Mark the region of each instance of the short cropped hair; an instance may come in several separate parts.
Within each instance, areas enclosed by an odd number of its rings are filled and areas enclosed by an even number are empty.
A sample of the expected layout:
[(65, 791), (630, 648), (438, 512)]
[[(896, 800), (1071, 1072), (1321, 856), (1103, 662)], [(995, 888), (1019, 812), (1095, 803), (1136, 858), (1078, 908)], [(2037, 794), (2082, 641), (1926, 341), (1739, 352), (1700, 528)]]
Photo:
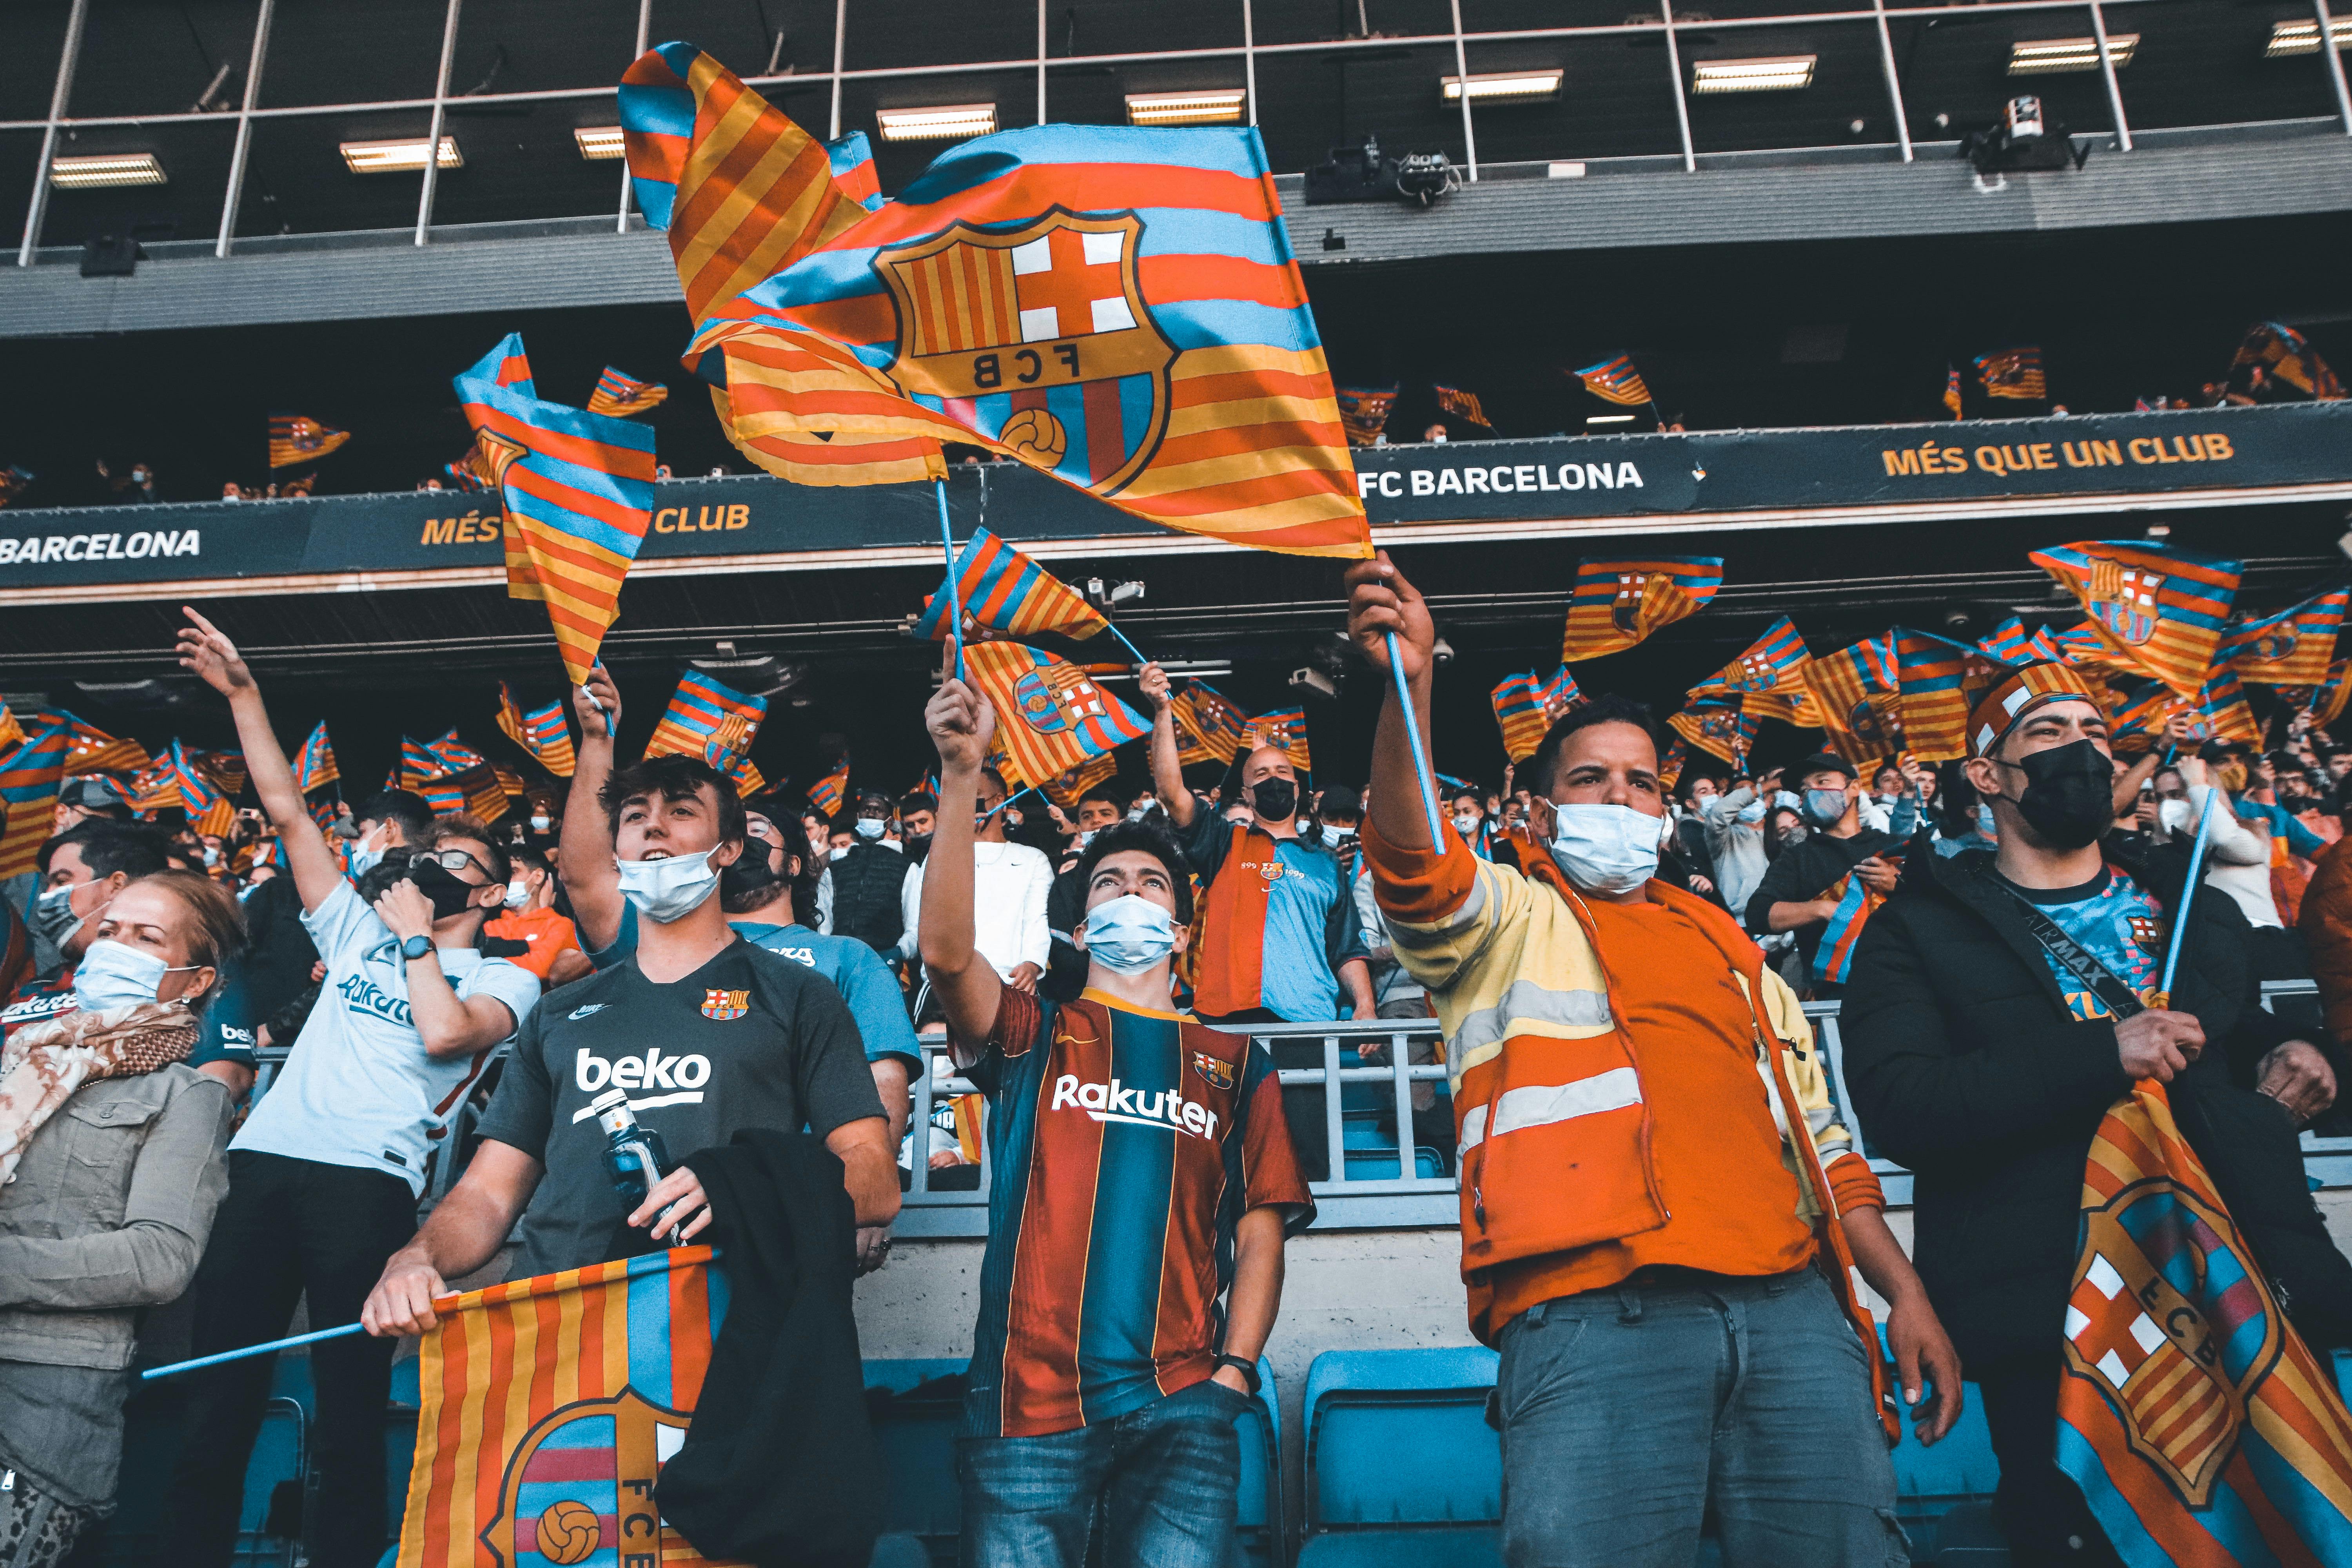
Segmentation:
[(1553, 784), (1560, 752), (1569, 738), (1586, 728), (1603, 722), (1627, 723), (1643, 731), (1662, 757), (1666, 748), (1653, 712), (1647, 705), (1614, 693), (1604, 693), (1569, 711), (1550, 726), (1535, 753), (1528, 775), (1539, 792), (1548, 794)]
[(1108, 855), (1132, 851), (1146, 853), (1159, 860), (1170, 877), (1176, 922), (1190, 926), (1194, 914), (1190, 867), (1172, 834), (1154, 822), (1124, 820), (1098, 832), (1081, 856), (1076, 869), (1082, 900), (1096, 868)]
[(70, 844), (79, 847), (81, 860), (95, 879), (103, 879), (120, 871), (131, 880), (147, 877), (167, 868), (168, 840), (154, 827), (94, 816), (44, 842), (37, 858), (38, 869), (46, 875), (56, 851)]
[(460, 813), (447, 815), (433, 819), (426, 826), (417, 846), (426, 849), (436, 848), (452, 840), (464, 840), (480, 845), (488, 851), (485, 865), (494, 881), (503, 884), (511, 879), (511, 868), (506, 852), (493, 837), (491, 829), (478, 817)]
[(354, 821), (398, 822), (405, 839), (412, 843), (419, 842), (434, 819), (430, 804), (421, 795), (406, 790), (386, 790), (369, 797), (355, 815)]
[(668, 802), (696, 799), (706, 785), (713, 790), (718, 803), (719, 843), (740, 843), (747, 838), (747, 816), (735, 782), (700, 758), (677, 753), (668, 753), (646, 758), (610, 774), (599, 792), (599, 800), (607, 814), (608, 830), (617, 838), (621, 808), (628, 800), (656, 795)]

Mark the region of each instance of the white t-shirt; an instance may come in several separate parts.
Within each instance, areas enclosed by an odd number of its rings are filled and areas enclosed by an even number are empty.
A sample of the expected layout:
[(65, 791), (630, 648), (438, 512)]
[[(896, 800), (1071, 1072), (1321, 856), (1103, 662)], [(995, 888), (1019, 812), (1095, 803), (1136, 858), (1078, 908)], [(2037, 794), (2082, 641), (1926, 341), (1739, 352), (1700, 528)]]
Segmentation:
[[(1050, 957), (1051, 935), (1045, 912), (1053, 879), (1052, 867), (1041, 850), (1024, 845), (982, 841), (974, 843), (974, 947), (1004, 979), (1021, 963), (1030, 963), (1043, 972)], [(900, 886), (904, 931), (898, 951), (908, 959), (918, 957), (920, 900), (926, 862), (915, 863)]]
[[(427, 1154), (487, 1062), (488, 1053), (436, 1059), (428, 1056), (411, 1018), (406, 975), (396, 938), (346, 881), (302, 921), (327, 965), (322, 990), (281, 1070), (229, 1146), (324, 1163), (379, 1170), (403, 1178), (421, 1194)], [(504, 1004), (519, 1024), (541, 996), (538, 978), (513, 963), (467, 950), (440, 950), (440, 967), (460, 998), (487, 994)]]

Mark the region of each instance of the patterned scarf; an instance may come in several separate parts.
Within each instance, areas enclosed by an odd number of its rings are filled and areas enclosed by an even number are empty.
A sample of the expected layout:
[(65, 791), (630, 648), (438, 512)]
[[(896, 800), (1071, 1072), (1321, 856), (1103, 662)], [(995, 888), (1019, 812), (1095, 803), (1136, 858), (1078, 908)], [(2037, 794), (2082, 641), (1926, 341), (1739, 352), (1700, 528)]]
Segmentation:
[(187, 1058), (197, 1037), (196, 1022), (182, 1003), (136, 1004), (99, 1012), (76, 1012), (20, 1028), (0, 1049), (0, 1185), (12, 1181), (24, 1152), (43, 1125), (85, 1082), (138, 1076)]

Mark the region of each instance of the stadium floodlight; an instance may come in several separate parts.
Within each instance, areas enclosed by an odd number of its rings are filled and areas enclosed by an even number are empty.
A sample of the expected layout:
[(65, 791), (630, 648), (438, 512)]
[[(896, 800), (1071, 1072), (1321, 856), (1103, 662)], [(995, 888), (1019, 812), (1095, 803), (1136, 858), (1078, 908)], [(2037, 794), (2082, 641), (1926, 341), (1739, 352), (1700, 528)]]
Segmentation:
[(993, 133), (998, 129), (994, 103), (982, 103), (908, 109), (877, 110), (877, 127), (885, 142), (953, 141)]
[(163, 184), (168, 182), (166, 173), (154, 153), (127, 153), (54, 157), (49, 173), (50, 184), (58, 189), (80, 189)]
[[(2315, 17), (2274, 22), (2263, 58), (2272, 58), (2319, 53), (2319, 29)], [(2331, 18), (2330, 32), (2335, 47), (2340, 52), (2352, 46), (2352, 16), (2335, 16)]]
[(1241, 123), (1244, 117), (1246, 96), (1244, 89), (1127, 94), (1125, 100), (1128, 120), (1132, 126), (1157, 126)]
[(1696, 61), (1690, 92), (1694, 95), (1799, 89), (1811, 86), (1819, 57), (1811, 55), (1787, 57)]
[(1558, 99), (1564, 73), (1558, 68), (1546, 70), (1474, 74), (1465, 78), (1450, 75), (1442, 78), (1443, 99), (1449, 103), (1458, 101), (1465, 92), (1465, 81), (1472, 103), (1526, 102)]
[(618, 161), (625, 156), (623, 129), (618, 126), (575, 127), (573, 133), (580, 156), (588, 161)]
[[(2091, 37), (2015, 41), (2006, 73), (2011, 77), (2096, 71), (2100, 65), (2097, 41)], [(2114, 67), (2119, 69), (2129, 64), (2140, 37), (2137, 34), (2116, 33), (2108, 35), (2108, 53)]]
[[(379, 174), (420, 172), (425, 167), (428, 142), (422, 138), (341, 142), (338, 148), (349, 170), (355, 174)], [(463, 168), (464, 159), (454, 138), (445, 135), (439, 139), (436, 163), (441, 170)]]

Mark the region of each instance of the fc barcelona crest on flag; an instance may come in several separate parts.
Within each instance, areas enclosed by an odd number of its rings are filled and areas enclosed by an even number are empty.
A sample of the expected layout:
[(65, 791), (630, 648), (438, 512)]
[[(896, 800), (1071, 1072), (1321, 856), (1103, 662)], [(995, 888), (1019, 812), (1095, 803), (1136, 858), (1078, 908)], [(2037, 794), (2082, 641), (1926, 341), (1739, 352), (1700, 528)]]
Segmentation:
[(1057, 207), (1038, 220), (997, 232), (961, 223), (919, 242), (880, 249), (873, 263), (891, 290), (898, 313), (897, 357), (887, 372), (904, 393), (962, 405), (967, 417), (1024, 459), (1101, 497), (1115, 494), (1150, 461), (1168, 426), (1171, 370), (1178, 352), (1152, 318), (1140, 289), (1137, 260), (1143, 221), (1132, 212), (1081, 218)]
[(2138, 566), (2127, 566), (2115, 561), (2095, 560), (2090, 570), (2088, 611), (2104, 627), (2127, 645), (2137, 646), (2150, 641), (2157, 628), (2157, 608), (2165, 581), (2164, 575)]
[(1100, 694), (1093, 682), (1069, 664), (1060, 664), (1024, 671), (1016, 681), (1014, 689), (1022, 721), (1042, 734), (1056, 734), (1068, 731), (1089, 717), (1101, 717), (1106, 711)]
[(703, 1016), (714, 1021), (723, 1022), (735, 1020), (748, 1015), (750, 989), (731, 989), (708, 988), (701, 1009)]

